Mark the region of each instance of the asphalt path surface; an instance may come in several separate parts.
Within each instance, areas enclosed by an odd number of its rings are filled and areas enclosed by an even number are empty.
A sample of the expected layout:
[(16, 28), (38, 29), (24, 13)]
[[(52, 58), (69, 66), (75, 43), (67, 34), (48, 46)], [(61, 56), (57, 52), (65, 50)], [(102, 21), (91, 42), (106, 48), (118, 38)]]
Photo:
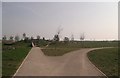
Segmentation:
[(72, 52), (68, 53), (62, 56), (57, 56), (53, 57), (49, 56), (45, 56), (39, 47), (33, 47), (24, 61), (19, 68), (15, 74), (15, 76), (103, 76), (105, 75), (96, 69), (96, 67), (88, 60), (87, 53), (92, 50), (96, 49), (98, 48), (91, 48), (93, 49), (87, 48), (82, 49)]

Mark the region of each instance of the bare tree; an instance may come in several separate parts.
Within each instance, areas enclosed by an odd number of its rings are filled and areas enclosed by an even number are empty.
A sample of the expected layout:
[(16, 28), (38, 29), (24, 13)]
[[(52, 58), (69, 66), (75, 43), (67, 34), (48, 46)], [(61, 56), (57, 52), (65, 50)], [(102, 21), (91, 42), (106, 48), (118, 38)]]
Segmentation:
[(68, 37), (64, 37), (64, 42), (69, 42), (69, 38)]
[(10, 36), (9, 40), (13, 41), (13, 38), (15, 37), (11, 36)]
[(2, 38), (2, 40), (5, 40), (3, 41), (7, 40), (7, 38), (5, 34)]
[(80, 36), (80, 40), (83, 41), (85, 38), (85, 36), (83, 32)]
[(31, 40), (35, 39), (33, 38), (35, 37), (31, 36)]
[(59, 41), (59, 35), (54, 35), (53, 41)]
[(74, 35), (72, 33), (71, 37), (71, 41), (74, 41)]
[(43, 40), (45, 40), (45, 37), (43, 37)]
[(83, 32), (80, 37), (81, 43), (81, 47), (84, 47), (84, 42), (85, 36)]
[(40, 40), (40, 36), (38, 34), (37, 39), (38, 40)]
[(57, 48), (57, 44), (60, 40), (60, 34), (63, 29), (63, 27), (62, 29), (60, 25), (57, 30), (57, 32), (54, 36), (53, 38), (53, 42), (55, 45), (55, 50)]
[(26, 34), (24, 32), (23, 34), (23, 38), (25, 41), (26, 38)]
[(19, 42), (19, 38), (20, 39), (18, 35), (16, 35), (15, 38), (16, 43), (18, 40)]
[(25, 37), (24, 41), (27, 42), (29, 42), (30, 37), (29, 39), (29, 37)]
[(59, 26), (57, 32), (58, 37), (59, 36), (61, 32), (61, 31), (64, 29), (60, 27), (62, 26)]
[(63, 27), (62, 29), (60, 25), (57, 30), (57, 34), (55, 34), (53, 40), (55, 41), (59, 41), (60, 39), (60, 34), (63, 29)]

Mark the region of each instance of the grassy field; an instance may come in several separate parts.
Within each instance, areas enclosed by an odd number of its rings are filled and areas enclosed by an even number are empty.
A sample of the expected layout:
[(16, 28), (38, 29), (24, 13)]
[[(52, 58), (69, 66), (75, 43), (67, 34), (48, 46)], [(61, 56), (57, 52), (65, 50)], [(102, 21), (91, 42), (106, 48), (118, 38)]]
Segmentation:
[(61, 42), (55, 43), (51, 43), (48, 48), (59, 47), (64, 48), (62, 47), (66, 48), (65, 47), (69, 48), (73, 47), (74, 48), (90, 48), (103, 47), (117, 47), (118, 46), (118, 42), (116, 41), (77, 41), (64, 43), (62, 40)]
[(118, 47), (118, 42), (116, 41), (87, 41), (83, 42), (79, 42), (81, 45), (81, 47), (86, 48), (91, 48), (104, 47)]
[(116, 41), (73, 41), (75, 42), (70, 42), (66, 43), (62, 42), (55, 43), (51, 43), (47, 48), (43, 48), (42, 50), (45, 55), (52, 56), (60, 56), (65, 54), (66, 53), (70, 52), (74, 50), (77, 50), (81, 48), (89, 48), (104, 47), (117, 47), (118, 46), (118, 42)]
[[(105, 49), (101, 49), (92, 51), (88, 53), (88, 56), (89, 58), (92, 62), (94, 64), (102, 71), (108, 76), (118, 76), (118, 48), (109, 48)], [(119, 73), (120, 75), (120, 72)]]
[[(5, 76), (12, 76), (15, 72), (25, 57), (28, 53), (31, 48), (30, 43), (21, 42), (17, 42), (19, 43), (16, 43), (12, 45), (1, 45), (3, 46), (2, 49), (2, 57), (3, 55), (2, 62), (2, 66), (3, 64), (2, 70), (3, 68), (2, 75)], [(46, 46), (47, 45), (49, 41), (45, 41), (41, 40), (38, 44), (38, 46), (43, 47), (42, 52), (43, 51), (45, 55), (52, 56), (59, 56), (64, 55), (64, 54), (72, 51), (75, 50), (82, 48), (86, 48), (101, 47), (114, 47), (118, 46), (116, 41), (112, 42), (114, 41), (109, 42), (111, 41), (93, 41), (77, 42), (79, 41), (65, 43), (63, 42), (53, 43), (48, 46), (49, 47), (44, 48), (44, 46)]]
[(51, 44), (47, 47), (42, 49), (43, 53), (48, 56), (61, 56), (67, 53), (75, 50), (80, 49), (78, 45), (77, 44), (73, 46), (73, 43), (65, 43), (60, 42), (56, 43), (53, 43)]
[(31, 49), (30, 44), (22, 42), (17, 42), (17, 43), (10, 45), (3, 45), (2, 48), (2, 75), (5, 76), (12, 76), (18, 68), (25, 57), (28, 53), (30, 49)]
[(72, 51), (79, 49), (80, 48), (55, 48), (57, 49), (52, 48), (54, 49), (50, 48), (51, 49), (48, 48), (46, 49), (42, 49), (42, 51), (43, 51), (45, 55), (50, 56), (61, 56)]

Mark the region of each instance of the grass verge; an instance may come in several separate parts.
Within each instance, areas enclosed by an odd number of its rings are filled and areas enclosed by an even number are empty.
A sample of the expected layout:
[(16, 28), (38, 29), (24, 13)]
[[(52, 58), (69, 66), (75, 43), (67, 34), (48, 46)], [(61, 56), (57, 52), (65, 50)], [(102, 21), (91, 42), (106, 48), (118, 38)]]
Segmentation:
[(43, 53), (48, 56), (61, 56), (72, 51), (80, 49), (78, 48), (55, 48), (57, 49), (53, 48), (48, 48), (46, 49), (42, 49)]
[(104, 49), (94, 50), (88, 53), (88, 56), (92, 63), (95, 65), (103, 72), (109, 77), (110, 76), (118, 76), (118, 48), (108, 48)]
[(45, 55), (50, 56), (60, 56), (64, 55), (64, 54), (72, 51), (77, 50), (81, 48), (88, 48), (103, 47), (114, 47), (119, 46), (117, 44), (119, 43), (116, 41), (77, 41), (64, 43), (63, 41), (60, 42), (52, 43), (47, 47), (43, 49), (42, 50)]
[[(19, 43), (16, 43), (12, 45), (3, 45), (2, 48), (3, 49), (2, 52), (2, 76), (12, 76), (16, 71), (26, 56), (31, 48), (32, 47), (27, 46), (30, 44), (22, 42), (17, 42)], [(13, 48), (14, 46), (15, 49), (11, 49), (11, 46)]]

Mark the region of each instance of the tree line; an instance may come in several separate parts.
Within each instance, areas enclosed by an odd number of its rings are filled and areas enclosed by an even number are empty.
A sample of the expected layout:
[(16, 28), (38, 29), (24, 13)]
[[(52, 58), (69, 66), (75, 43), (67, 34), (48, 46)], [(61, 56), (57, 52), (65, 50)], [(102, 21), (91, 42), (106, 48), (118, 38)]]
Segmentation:
[[(23, 38), (21, 40), (20, 37), (18, 35), (14, 36), (10, 36), (7, 40), (7, 37), (5, 34), (2, 38), (2, 40), (5, 41), (6, 40), (14, 41), (27, 40), (33, 40), (35, 38), (33, 36), (29, 37), (26, 36), (26, 33), (23, 33)], [(38, 41), (40, 38), (40, 36), (38, 34), (37, 37)], [(44, 36), (43, 39), (44, 40), (45, 40)]]
[[(14, 42), (20, 41), (20, 38), (18, 35), (14, 36), (10, 36), (8, 40), (5, 34), (2, 38), (3, 41), (9, 40), (12, 41), (16, 41)], [(60, 35), (63, 29), (59, 27), (56, 34), (54, 36), (52, 40), (52, 41), (57, 42), (61, 41), (60, 40)], [(26, 36), (26, 33), (24, 33), (22, 34), (23, 38), (21, 40), (26, 40), (24, 41), (30, 40), (34, 40), (34, 37), (33, 36), (29, 37)], [(75, 35), (71, 34), (71, 39), (67, 38), (69, 37), (64, 37), (63, 41), (67, 42), (72, 41), (74, 41), (74, 36)], [(83, 32), (80, 36), (80, 41), (83, 41), (85, 38), (85, 36)], [(38, 35), (36, 37), (37, 40), (40, 40), (41, 37)], [(45, 37), (41, 38), (44, 40), (45, 40)]]

